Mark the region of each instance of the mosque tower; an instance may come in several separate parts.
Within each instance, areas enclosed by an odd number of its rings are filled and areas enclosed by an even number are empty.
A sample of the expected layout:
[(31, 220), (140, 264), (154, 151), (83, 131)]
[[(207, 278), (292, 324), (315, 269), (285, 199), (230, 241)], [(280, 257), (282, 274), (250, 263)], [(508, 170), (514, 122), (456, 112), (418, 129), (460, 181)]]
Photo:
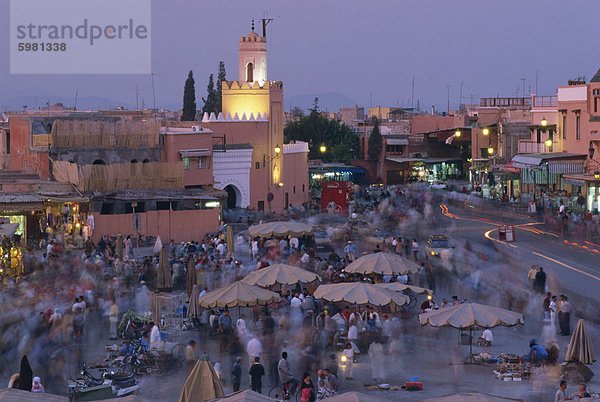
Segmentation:
[(239, 81), (251, 83), (258, 82), (262, 87), (267, 79), (267, 51), (266, 28), (265, 22), (263, 22), (263, 37), (255, 32), (254, 23), (253, 19), (251, 32), (239, 39)]

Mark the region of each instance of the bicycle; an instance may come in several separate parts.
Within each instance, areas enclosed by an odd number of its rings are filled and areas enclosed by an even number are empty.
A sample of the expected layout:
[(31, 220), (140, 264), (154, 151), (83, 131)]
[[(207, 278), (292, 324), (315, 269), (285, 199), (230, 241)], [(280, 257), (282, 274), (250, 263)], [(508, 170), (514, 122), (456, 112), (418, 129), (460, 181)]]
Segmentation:
[(298, 384), (294, 393), (295, 394), (289, 394), (287, 389), (293, 385), (289, 383), (283, 386), (275, 386), (270, 389), (268, 393), (269, 397), (274, 399), (293, 400), (297, 402), (301, 402), (301, 395), (300, 384)]

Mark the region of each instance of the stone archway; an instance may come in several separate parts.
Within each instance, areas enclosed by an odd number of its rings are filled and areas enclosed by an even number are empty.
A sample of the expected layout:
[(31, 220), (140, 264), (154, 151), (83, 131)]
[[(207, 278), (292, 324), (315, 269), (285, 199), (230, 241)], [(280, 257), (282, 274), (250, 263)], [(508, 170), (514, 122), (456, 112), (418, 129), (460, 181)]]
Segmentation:
[(242, 195), (240, 191), (235, 185), (229, 184), (224, 189), (227, 193), (226, 209), (232, 209), (241, 207)]

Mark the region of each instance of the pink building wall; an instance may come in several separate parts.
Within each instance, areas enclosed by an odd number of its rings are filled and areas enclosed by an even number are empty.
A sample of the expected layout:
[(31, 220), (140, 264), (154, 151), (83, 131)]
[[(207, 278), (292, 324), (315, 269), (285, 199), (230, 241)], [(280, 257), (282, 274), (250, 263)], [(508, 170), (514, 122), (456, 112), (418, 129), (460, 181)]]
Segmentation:
[[(209, 133), (172, 134), (168, 133), (163, 135), (164, 144), (162, 152), (162, 162), (178, 162), (183, 160), (179, 151), (193, 149), (206, 149), (212, 153), (213, 138), (213, 134)], [(191, 158), (190, 165), (190, 169), (184, 171), (184, 182), (186, 186), (212, 185), (213, 181), (212, 156), (206, 156), (206, 166), (203, 170), (198, 168), (198, 157)], [(202, 123), (196, 122), (188, 122), (191, 130), (191, 125), (199, 125)]]
[[(195, 240), (199, 240), (207, 233), (218, 231), (219, 221), (219, 208), (215, 209), (170, 211), (168, 210), (150, 211), (143, 213), (139, 213), (141, 228), (139, 233), (146, 236), (160, 236), (164, 245), (172, 238), (177, 242)], [(132, 214), (104, 215), (93, 212), (95, 224), (94, 232), (92, 238), (96, 244), (102, 235), (116, 236), (120, 233), (125, 235), (134, 235)]]

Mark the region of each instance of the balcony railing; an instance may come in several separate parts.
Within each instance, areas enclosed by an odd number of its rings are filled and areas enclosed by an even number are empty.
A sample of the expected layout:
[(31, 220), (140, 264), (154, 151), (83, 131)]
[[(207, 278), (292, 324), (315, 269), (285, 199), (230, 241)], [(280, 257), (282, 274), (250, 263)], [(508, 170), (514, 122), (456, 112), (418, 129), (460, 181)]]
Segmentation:
[(533, 107), (539, 107), (537, 108), (546, 107), (557, 107), (557, 96), (535, 96), (533, 99)]
[(531, 98), (527, 97), (526, 98), (514, 97), (508, 98), (480, 98), (480, 107), (525, 107), (527, 108), (531, 106)]
[(522, 141), (524, 140), (518, 142), (518, 154), (527, 153), (545, 153), (550, 152), (550, 148), (543, 143), (539, 143), (532, 141)]

